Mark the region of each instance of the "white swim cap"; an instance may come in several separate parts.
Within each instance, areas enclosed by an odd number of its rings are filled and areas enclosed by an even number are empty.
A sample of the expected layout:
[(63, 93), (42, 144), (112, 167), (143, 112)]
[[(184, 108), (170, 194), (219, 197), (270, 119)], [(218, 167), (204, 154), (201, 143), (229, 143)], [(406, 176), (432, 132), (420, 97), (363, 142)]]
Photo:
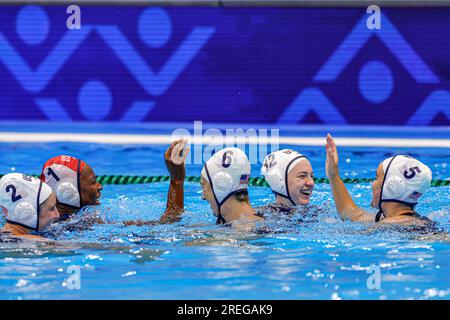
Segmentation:
[(46, 183), (51, 187), (55, 194), (59, 203), (71, 206), (77, 208), (81, 208), (80, 183), (80, 174), (86, 164), (85, 162), (74, 157), (62, 155), (48, 160), (44, 165), (40, 179)]
[(406, 155), (397, 155), (383, 161), (382, 166), (385, 174), (380, 195), (379, 207), (381, 210), (381, 202), (400, 202), (414, 207), (417, 203), (419, 198), (430, 188), (432, 179), (432, 172), (430, 168), (418, 160)]
[(262, 174), (274, 193), (281, 196), (289, 199), (294, 206), (296, 205), (289, 195), (288, 182), (287, 180), (289, 172), (300, 162), (307, 159), (305, 156), (296, 151), (289, 149), (285, 149), (273, 152), (265, 157), (261, 171)]
[(205, 164), (201, 173), (202, 177), (210, 183), (219, 211), (219, 218), (221, 217), (220, 212), (220, 208), (227, 199), (232, 195), (241, 191), (247, 190), (251, 169), (250, 163), (244, 151), (238, 148), (225, 148), (215, 153)]
[(40, 206), (43, 202), (47, 200), (52, 193), (52, 189), (45, 183), (34, 177), (18, 173), (11, 173), (4, 176), (0, 179), (0, 205), (6, 208), (8, 212), (6, 219), (8, 222), (32, 229), (38, 231)]

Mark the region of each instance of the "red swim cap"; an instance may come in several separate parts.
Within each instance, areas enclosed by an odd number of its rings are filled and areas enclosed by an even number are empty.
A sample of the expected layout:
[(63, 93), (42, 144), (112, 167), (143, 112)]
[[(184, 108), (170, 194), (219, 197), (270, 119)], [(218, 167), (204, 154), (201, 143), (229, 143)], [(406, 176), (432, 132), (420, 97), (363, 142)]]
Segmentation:
[(81, 207), (80, 174), (86, 165), (87, 164), (83, 161), (71, 156), (61, 155), (50, 159), (44, 164), (40, 178), (44, 182), (48, 184), (56, 195), (58, 202), (64, 204), (79, 208)]

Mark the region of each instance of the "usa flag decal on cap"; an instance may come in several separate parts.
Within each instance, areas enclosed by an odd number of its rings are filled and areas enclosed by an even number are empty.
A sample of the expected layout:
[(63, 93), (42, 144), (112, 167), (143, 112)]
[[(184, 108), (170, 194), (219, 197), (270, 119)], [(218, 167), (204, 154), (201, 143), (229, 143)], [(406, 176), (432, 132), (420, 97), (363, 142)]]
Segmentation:
[(412, 193), (409, 197), (411, 199), (416, 200), (423, 195), (422, 194), (422, 193), (416, 191)]
[(249, 180), (249, 177), (251, 176), (247, 175), (241, 175), (240, 182), (240, 184), (248, 184)]

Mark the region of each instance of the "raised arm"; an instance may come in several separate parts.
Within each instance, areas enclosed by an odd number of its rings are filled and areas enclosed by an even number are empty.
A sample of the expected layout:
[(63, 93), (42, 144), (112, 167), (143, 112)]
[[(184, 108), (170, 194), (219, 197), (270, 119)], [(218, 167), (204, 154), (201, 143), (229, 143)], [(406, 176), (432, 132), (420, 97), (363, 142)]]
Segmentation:
[(170, 175), (170, 184), (167, 196), (166, 210), (160, 219), (160, 223), (171, 223), (180, 220), (181, 215), (184, 210), (184, 192), (185, 170), (185, 160), (189, 152), (190, 147), (186, 147), (187, 140), (183, 139), (174, 142), (165, 152), (165, 163)]
[(326, 140), (326, 174), (330, 182), (334, 200), (340, 218), (344, 220), (348, 219), (352, 221), (373, 221), (373, 215), (370, 214), (356, 205), (349, 194), (345, 185), (339, 175), (338, 160), (338, 154), (336, 145), (330, 134), (328, 134)]
[(136, 225), (140, 226), (147, 225), (153, 225), (171, 223), (179, 221), (184, 210), (184, 192), (185, 170), (185, 160), (188, 154), (190, 148), (186, 147), (187, 141), (182, 139), (172, 143), (165, 152), (164, 157), (165, 163), (170, 175), (170, 183), (165, 211), (159, 220), (144, 221), (140, 220), (136, 221), (127, 221), (123, 222), (126, 226)]

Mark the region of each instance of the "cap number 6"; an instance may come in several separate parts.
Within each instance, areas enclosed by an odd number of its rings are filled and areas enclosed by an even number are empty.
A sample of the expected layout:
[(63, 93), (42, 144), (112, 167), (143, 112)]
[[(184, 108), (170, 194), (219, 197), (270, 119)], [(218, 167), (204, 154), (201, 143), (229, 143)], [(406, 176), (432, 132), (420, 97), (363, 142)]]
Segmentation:
[(232, 161), (232, 157), (231, 157), (234, 153), (231, 151), (226, 151), (223, 155), (222, 161), (222, 165), (224, 168), (228, 168), (231, 165)]

